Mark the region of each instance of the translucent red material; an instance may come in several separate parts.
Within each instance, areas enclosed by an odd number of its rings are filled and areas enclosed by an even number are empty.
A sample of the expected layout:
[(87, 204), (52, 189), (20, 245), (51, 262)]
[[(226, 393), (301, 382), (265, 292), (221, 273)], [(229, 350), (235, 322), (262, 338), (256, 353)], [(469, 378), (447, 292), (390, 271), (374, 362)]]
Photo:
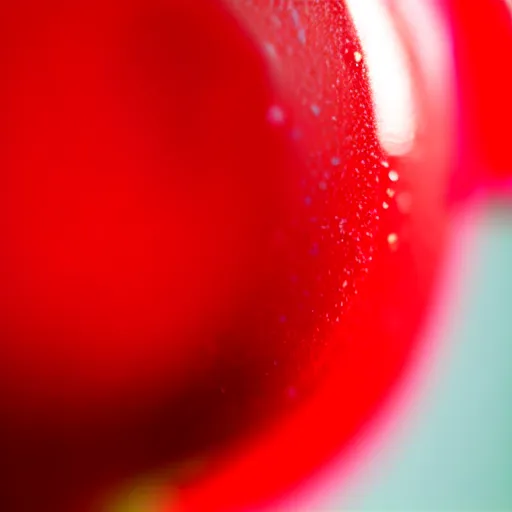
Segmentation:
[[(438, 3), (453, 46), (454, 83), (449, 76), (444, 83), (456, 93), (433, 95), (431, 71), (408, 45), (418, 129), (411, 151), (400, 156), (386, 154), (379, 139), (364, 49), (344, 1), (186, 0), (45, 2), (22, 0), (0, 7), (0, 68), (8, 79), (1, 82), (0, 231), (0, 333), (3, 355), (0, 361), (0, 412), (7, 418), (3, 438), (8, 469), (5, 509), (67, 511), (93, 507), (136, 475), (162, 471), (170, 493), (162, 498), (163, 509), (189, 512), (238, 510), (265, 504), (304, 481), (322, 465), (345, 452), (386, 404), (418, 350), (418, 333), (430, 307), (450, 227), (451, 203), (487, 181), (504, 183), (512, 168), (504, 139), (511, 108), (506, 62), (511, 52), (510, 14), (501, 2), (474, 5), (456, 0)], [(396, 20), (405, 41), (414, 29), (403, 19)], [(192, 459), (194, 471), (183, 470)]]
[(509, 3), (503, 0), (489, 0), (485, 2), (465, 2), (461, 0), (448, 0), (439, 4), (444, 7), (451, 25), (458, 83), (457, 98), (460, 108), (458, 130), (459, 130), (461, 159), (459, 172), (455, 174), (454, 183), (455, 197), (463, 198), (477, 190), (490, 189), (495, 192), (509, 194), (511, 189), (512, 155), (509, 149), (508, 125), (512, 116), (512, 76), (507, 66), (512, 54), (512, 11)]

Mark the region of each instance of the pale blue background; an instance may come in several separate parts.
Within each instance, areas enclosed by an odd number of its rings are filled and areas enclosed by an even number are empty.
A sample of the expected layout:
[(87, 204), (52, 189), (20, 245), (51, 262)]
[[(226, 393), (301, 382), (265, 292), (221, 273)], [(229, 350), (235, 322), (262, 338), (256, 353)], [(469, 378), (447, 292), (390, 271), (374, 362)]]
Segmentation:
[(472, 244), (476, 253), (469, 260), (479, 262), (472, 268), (449, 332), (448, 348), (438, 356), (435, 382), (427, 386), (415, 407), (414, 418), (401, 420), (401, 434), (391, 443), (385, 444), (372, 454), (349, 485), (340, 484), (317, 488), (313, 502), (306, 506), (307, 510), (336, 511), (468, 511), (512, 511), (512, 210), (494, 207), (477, 224), (477, 242)]

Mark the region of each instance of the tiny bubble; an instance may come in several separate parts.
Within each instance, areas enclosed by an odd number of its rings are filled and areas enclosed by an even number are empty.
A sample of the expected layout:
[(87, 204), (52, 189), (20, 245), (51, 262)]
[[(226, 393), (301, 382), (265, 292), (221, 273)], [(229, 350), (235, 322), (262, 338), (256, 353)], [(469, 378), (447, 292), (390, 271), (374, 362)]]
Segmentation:
[(300, 30), (299, 28), (297, 35), (299, 42), (303, 45), (307, 44), (306, 43), (306, 34), (304, 29), (302, 27)]
[(387, 238), (388, 243), (392, 246), (396, 245), (396, 244), (398, 241), (398, 235), (395, 233), (390, 233)]
[(276, 59), (278, 58), (277, 52), (275, 47), (272, 43), (266, 42), (265, 41), (264, 46), (266, 52), (271, 58)]
[(399, 176), (397, 172), (393, 170), (391, 170), (390, 172), (389, 170), (388, 176), (391, 182), (396, 182), (399, 180)]
[(284, 112), (282, 108), (276, 105), (272, 106), (268, 111), (267, 117), (270, 123), (277, 125), (281, 125), (283, 124), (285, 120), (285, 116)]
[(297, 28), (300, 24), (300, 18), (297, 9), (293, 8), (291, 11), (291, 16), (294, 23)]

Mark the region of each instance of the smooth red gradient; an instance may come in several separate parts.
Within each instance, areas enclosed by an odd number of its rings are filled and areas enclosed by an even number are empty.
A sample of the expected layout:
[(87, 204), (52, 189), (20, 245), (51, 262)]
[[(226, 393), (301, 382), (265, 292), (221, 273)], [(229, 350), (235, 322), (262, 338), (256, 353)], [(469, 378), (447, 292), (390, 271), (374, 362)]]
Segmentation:
[(7, 152), (3, 154), (1, 198), (2, 230), (1, 334), (7, 357), (3, 359), (2, 404), (34, 421), (66, 421), (64, 414), (79, 422), (99, 409), (122, 406), (156, 391), (163, 385), (172, 388), (198, 370), (192, 360), (215, 350), (211, 333), (227, 326), (241, 296), (256, 288), (266, 272), (264, 260), (273, 235), (272, 226), (285, 208), (286, 147), (265, 120), (273, 96), (260, 56), (228, 16), (208, 1), (192, 8), (185, 2), (171, 1), (146, 6), (137, 2), (103, 6), (79, 2), (68, 6), (42, 9), (37, 19), (18, 17), (7, 34), (7, 112), (2, 118), (7, 127)]
[[(0, 413), (6, 417), (7, 510), (76, 511), (102, 493), (123, 486), (131, 476), (197, 459), (202, 463), (192, 477), (174, 470), (169, 509), (189, 512), (238, 510), (264, 503), (294, 487), (348, 447), (380, 411), (416, 355), (419, 329), (429, 309), (450, 226), (447, 196), (454, 142), (452, 113), (440, 98), (429, 98), (426, 70), (413, 68), (420, 128), (414, 151), (401, 158), (389, 158), (379, 145), (364, 52), (343, 1), (296, 2), (294, 12), (263, 0), (160, 0), (49, 2), (21, 0), (0, 8), (0, 68), (7, 79), (0, 83), (2, 114), (0, 121), (0, 339)], [(503, 148), (477, 130), (498, 120), (497, 103), (490, 102), (490, 87), (469, 64), (474, 42), (458, 34), (475, 33), (474, 19), (458, 13), (464, 3), (446, 2), (459, 45), (455, 47), (459, 84), (474, 81), (459, 98), (467, 127), (460, 146), (482, 139), (480, 155), (500, 177), (509, 164)]]
[(512, 116), (512, 75), (508, 67), (512, 53), (512, 10), (505, 0), (488, 0), (484, 2), (467, 2), (463, 0), (448, 0), (439, 4), (445, 9), (452, 28), (455, 65), (458, 82), (457, 99), (460, 107), (459, 122), (459, 133), (461, 149), (460, 171), (453, 176), (453, 198), (458, 199), (487, 190), (500, 194), (512, 192), (512, 154), (509, 149), (509, 121)]

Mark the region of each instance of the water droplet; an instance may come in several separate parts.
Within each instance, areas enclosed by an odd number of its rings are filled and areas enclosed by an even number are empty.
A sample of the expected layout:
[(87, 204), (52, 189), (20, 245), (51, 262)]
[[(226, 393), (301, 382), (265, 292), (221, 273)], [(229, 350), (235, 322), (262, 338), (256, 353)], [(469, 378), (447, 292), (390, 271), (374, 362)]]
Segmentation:
[(321, 111), (320, 107), (318, 105), (314, 104), (311, 105), (311, 110), (314, 115), (318, 117), (320, 115)]
[(297, 33), (297, 37), (299, 41), (302, 45), (305, 45), (306, 43), (306, 34), (304, 29), (302, 28), (300, 28)]
[(266, 42), (265, 41), (264, 46), (265, 50), (268, 56), (272, 58), (273, 59), (277, 59), (278, 57), (277, 52), (275, 47), (272, 43)]
[(396, 171), (392, 170), (390, 172), (389, 170), (388, 176), (391, 182), (397, 182), (399, 179), (399, 175)]
[(389, 188), (388, 188), (386, 192), (388, 196), (388, 197), (393, 198), (395, 194), (395, 191), (393, 189)]
[(342, 233), (343, 235), (345, 228), (345, 224), (346, 226), (347, 220), (345, 219), (341, 219), (339, 222), (339, 227), (340, 233)]
[(300, 25), (300, 20), (299, 13), (296, 8), (292, 8), (291, 11), (291, 16), (295, 27), (299, 27)]
[(285, 119), (285, 114), (282, 108), (276, 105), (270, 107), (268, 111), (267, 116), (269, 122), (275, 125), (281, 125), (284, 123)]
[(389, 168), (389, 163), (386, 161), (382, 161), (381, 164), (383, 167), (388, 168)]
[(398, 235), (395, 233), (391, 233), (387, 235), (387, 240), (390, 246), (396, 246), (396, 245), (398, 241)]
[(388, 209), (389, 208), (389, 204), (387, 202), (383, 202), (382, 205), (384, 209)]
[(362, 54), (360, 52), (356, 51), (355, 53), (354, 51), (354, 58), (357, 64), (358, 63), (362, 60)]

